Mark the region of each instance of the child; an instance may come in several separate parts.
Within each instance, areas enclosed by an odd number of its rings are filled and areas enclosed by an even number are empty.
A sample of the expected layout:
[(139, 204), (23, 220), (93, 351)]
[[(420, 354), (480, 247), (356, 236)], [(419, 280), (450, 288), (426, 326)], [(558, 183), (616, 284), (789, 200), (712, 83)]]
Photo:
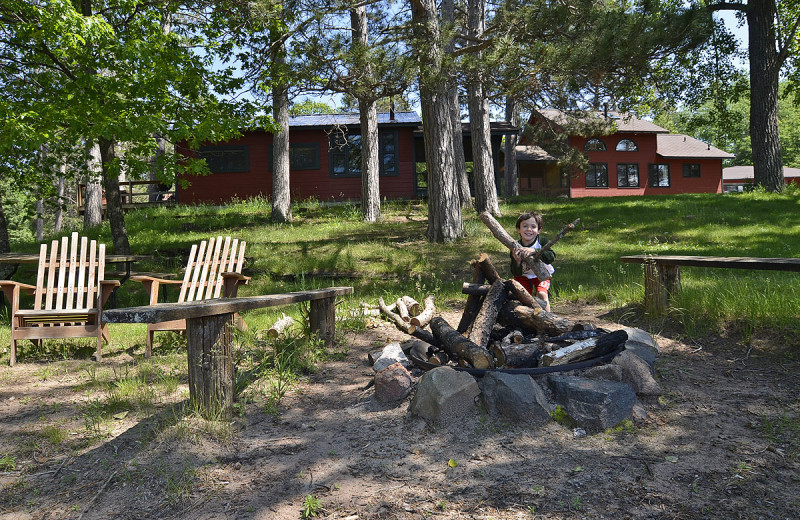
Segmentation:
[[(526, 212), (519, 216), (516, 222), (516, 228), (520, 236), (518, 243), (523, 247), (511, 250), (511, 270), (515, 280), (519, 281), (530, 293), (546, 302), (546, 311), (550, 311), (548, 292), (550, 285), (550, 280), (540, 281), (527, 266), (523, 265), (523, 260), (535, 254), (548, 241), (539, 234), (542, 228), (542, 219), (541, 214)], [(545, 264), (548, 271), (552, 274), (555, 270), (551, 265), (557, 255), (551, 250), (545, 250), (539, 259)]]

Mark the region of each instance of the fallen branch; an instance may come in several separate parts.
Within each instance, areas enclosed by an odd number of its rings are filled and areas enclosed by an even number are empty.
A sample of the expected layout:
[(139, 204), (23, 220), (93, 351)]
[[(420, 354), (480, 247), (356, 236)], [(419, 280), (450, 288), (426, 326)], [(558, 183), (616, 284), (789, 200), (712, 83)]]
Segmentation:
[(416, 328), (411, 324), (406, 322), (396, 313), (391, 311), (384, 301), (381, 296), (378, 301), (381, 312), (392, 322), (393, 322), (398, 329), (408, 334), (413, 334)]
[(423, 327), (428, 325), (435, 312), (434, 295), (430, 293), (424, 300), (424, 309), (410, 320), (411, 324), (417, 327)]

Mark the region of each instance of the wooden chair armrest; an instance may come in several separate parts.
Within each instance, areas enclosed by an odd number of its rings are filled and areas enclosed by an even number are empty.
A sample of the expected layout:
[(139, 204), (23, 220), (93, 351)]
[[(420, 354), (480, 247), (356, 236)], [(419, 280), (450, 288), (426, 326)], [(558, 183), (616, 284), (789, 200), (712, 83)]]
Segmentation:
[(18, 282), (10, 280), (0, 280), (0, 290), (1, 290), (7, 287), (9, 288), (18, 287), (22, 290), (28, 291), (31, 293), (35, 292), (36, 286), (28, 284)]
[(130, 281), (131, 280), (143, 283), (148, 282), (158, 282), (162, 284), (181, 285), (183, 282), (183, 280), (167, 279), (149, 276), (143, 275), (134, 275), (130, 277)]
[(246, 284), (250, 281), (251, 277), (240, 274), (242, 273), (232, 272), (224, 272), (219, 274), (223, 279), (228, 280), (228, 279), (237, 281), (242, 282)]

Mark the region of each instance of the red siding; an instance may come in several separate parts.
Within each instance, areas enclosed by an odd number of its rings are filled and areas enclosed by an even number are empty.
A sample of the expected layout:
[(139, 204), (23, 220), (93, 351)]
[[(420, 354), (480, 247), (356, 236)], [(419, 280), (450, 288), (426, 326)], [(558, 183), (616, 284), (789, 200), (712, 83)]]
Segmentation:
[[(182, 203), (222, 203), (234, 198), (245, 199), (257, 196), (271, 197), (272, 188), (272, 172), (269, 167), (269, 148), (273, 139), (272, 134), (264, 131), (247, 131), (243, 137), (219, 145), (249, 145), (249, 171), (238, 173), (216, 173), (201, 177), (184, 177), (192, 184), (186, 188), (177, 187), (177, 198)], [(331, 177), (328, 149), (328, 135), (323, 129), (308, 130), (291, 130), (290, 139), (293, 143), (318, 143), (320, 152), (320, 168), (316, 170), (290, 170), (290, 189), (293, 200), (316, 198), (323, 201), (340, 200), (361, 200), (361, 177)], [(380, 176), (380, 197), (395, 198), (414, 198), (413, 128), (397, 128), (398, 140), (398, 176)]]
[[(587, 197), (671, 194), (684, 193), (722, 193), (722, 159), (693, 159), (689, 158), (671, 159), (664, 159), (656, 155), (656, 134), (643, 134), (622, 133), (601, 137), (607, 147), (607, 151), (594, 151), (588, 152), (590, 163), (606, 163), (608, 167), (608, 188), (586, 187), (585, 175), (582, 171), (571, 178), (571, 197)], [(639, 165), (639, 188), (619, 187), (617, 181), (617, 165), (621, 163), (635, 163)], [(648, 170), (650, 164), (668, 164), (670, 171), (670, 187), (648, 187)], [(631, 139), (638, 145), (638, 151), (632, 152), (616, 151), (617, 143), (623, 139)], [(700, 164), (701, 177), (683, 177), (683, 164)], [(587, 138), (570, 136), (570, 146), (583, 151)]]

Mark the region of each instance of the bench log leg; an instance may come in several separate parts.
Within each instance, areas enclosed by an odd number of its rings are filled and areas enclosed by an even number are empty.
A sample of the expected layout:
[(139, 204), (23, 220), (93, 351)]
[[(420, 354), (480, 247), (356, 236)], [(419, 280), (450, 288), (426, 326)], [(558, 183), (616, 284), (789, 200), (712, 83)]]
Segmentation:
[(204, 317), (187, 319), (188, 367), (190, 401), (208, 420), (231, 416), (233, 400), (233, 367), (232, 356), (234, 313), (228, 313)]
[(663, 313), (668, 307), (671, 300), (675, 298), (680, 290), (680, 268), (676, 265), (660, 265), (655, 262), (644, 262), (645, 292), (645, 307), (648, 312), (659, 314)]
[(324, 340), (326, 347), (332, 347), (335, 333), (335, 298), (326, 298), (318, 300), (311, 300), (309, 315), (311, 332), (316, 332), (320, 338)]

